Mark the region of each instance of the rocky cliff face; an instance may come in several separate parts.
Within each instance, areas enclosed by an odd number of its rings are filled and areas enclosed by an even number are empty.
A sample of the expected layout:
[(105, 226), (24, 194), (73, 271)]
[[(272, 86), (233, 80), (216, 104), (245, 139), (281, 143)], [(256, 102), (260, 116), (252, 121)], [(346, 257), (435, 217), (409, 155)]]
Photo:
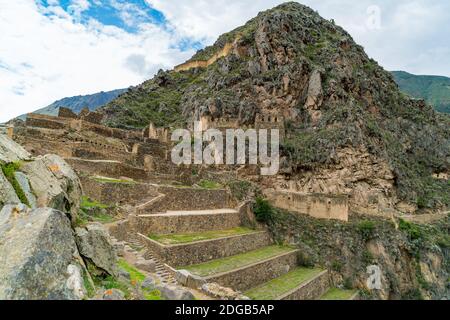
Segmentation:
[(88, 292), (87, 287), (93, 287), (90, 273), (95, 271), (96, 275), (115, 275), (117, 258), (108, 233), (101, 226), (93, 225), (74, 230), (81, 199), (81, 186), (77, 175), (65, 161), (56, 155), (50, 155), (34, 158), (19, 145), (4, 135), (0, 135), (0, 300), (39, 300), (82, 299), (87, 298)]
[(331, 21), (325, 20), (309, 8), (297, 3), (287, 3), (260, 14), (245, 25), (227, 34), (222, 35), (214, 45), (198, 52), (190, 61), (208, 61), (227, 45), (233, 44), (229, 54), (205, 68), (196, 68), (180, 72), (160, 72), (154, 78), (130, 90), (101, 110), (107, 115), (107, 123), (113, 126), (145, 126), (150, 120), (159, 125), (178, 127), (204, 115), (216, 118), (237, 116), (241, 124), (253, 124), (257, 113), (282, 115), (286, 118), (287, 134), (282, 146), (284, 182), (278, 186), (301, 185), (299, 191), (350, 194), (354, 210), (382, 211), (386, 208), (409, 212), (419, 209), (449, 206), (448, 181), (433, 178), (433, 174), (449, 172), (450, 138), (449, 119), (437, 115), (430, 106), (421, 101), (411, 100), (400, 92), (391, 75), (366, 55), (362, 47), (356, 44), (348, 33)]
[[(448, 229), (450, 220), (447, 218), (431, 225), (419, 225), (401, 220), (395, 224), (384, 219), (376, 219), (366, 220), (360, 217), (352, 219), (348, 224), (334, 221), (315, 220), (308, 217), (298, 216), (279, 211), (272, 218), (269, 223), (269, 227), (278, 241), (285, 241), (300, 248), (301, 255), (300, 260), (303, 265), (314, 265), (319, 264), (325, 266), (330, 270), (333, 283), (343, 285), (349, 288), (359, 288), (364, 299), (448, 299), (450, 294), (447, 283), (450, 272), (449, 256), (450, 252)], [(373, 265), (378, 266), (380, 273), (380, 287), (375, 290), (369, 290), (367, 283), (369, 276), (366, 268)]]

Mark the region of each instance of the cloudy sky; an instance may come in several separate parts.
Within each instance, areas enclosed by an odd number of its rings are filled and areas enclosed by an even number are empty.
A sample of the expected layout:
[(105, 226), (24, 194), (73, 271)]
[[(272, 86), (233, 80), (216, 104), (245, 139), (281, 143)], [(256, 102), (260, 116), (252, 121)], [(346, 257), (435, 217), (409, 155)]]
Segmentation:
[[(160, 68), (169, 69), (189, 58), (196, 50), (214, 42), (219, 35), (241, 25), (261, 11), (272, 7), (285, 1), (271, 0), (37, 0), (0, 0), (0, 122), (47, 105), (60, 98), (82, 94), (87, 94), (135, 85), (150, 77)], [(450, 0), (301, 0), (303, 4), (309, 5), (327, 19), (333, 19), (351, 33), (357, 42), (364, 46), (369, 55), (378, 61), (388, 70), (404, 70), (419, 74), (433, 74), (450, 76)]]

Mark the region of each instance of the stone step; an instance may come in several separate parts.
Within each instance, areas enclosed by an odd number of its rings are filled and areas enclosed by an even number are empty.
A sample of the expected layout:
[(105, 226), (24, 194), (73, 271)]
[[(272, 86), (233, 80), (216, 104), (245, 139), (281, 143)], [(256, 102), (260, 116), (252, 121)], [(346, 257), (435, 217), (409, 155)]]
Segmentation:
[[(173, 267), (178, 267), (203, 263), (211, 260), (223, 258), (258, 249), (272, 244), (272, 240), (268, 231), (258, 231), (242, 228), (236, 228), (229, 230), (223, 230), (216, 232), (207, 232), (191, 234), (179, 234), (156, 237), (153, 239), (140, 235), (143, 242), (148, 250), (153, 252), (161, 261)], [(171, 239), (200, 239), (209, 237), (212, 239), (199, 240), (190, 242), (174, 244), (164, 244), (160, 242), (170, 243)]]
[(336, 288), (331, 288), (319, 298), (321, 299), (319, 300), (358, 300), (359, 298), (359, 291), (357, 290), (347, 290)]
[(202, 278), (207, 282), (215, 282), (222, 286), (231, 288), (238, 291), (244, 291), (269, 281), (284, 274), (297, 267), (297, 260), (298, 250), (290, 247), (274, 245), (236, 255), (182, 268), (193, 274)]
[(281, 276), (253, 288), (243, 293), (250, 298), (256, 300), (315, 300), (322, 296), (329, 288), (328, 270), (306, 268), (298, 267), (293, 270)]
[(199, 232), (219, 230), (230, 229), (240, 226), (241, 222), (239, 211), (232, 209), (215, 209), (213, 210), (183, 211), (169, 211), (165, 213), (142, 215), (135, 217), (137, 219), (136, 224), (139, 228), (138, 232), (144, 235), (169, 234), (176, 233)]

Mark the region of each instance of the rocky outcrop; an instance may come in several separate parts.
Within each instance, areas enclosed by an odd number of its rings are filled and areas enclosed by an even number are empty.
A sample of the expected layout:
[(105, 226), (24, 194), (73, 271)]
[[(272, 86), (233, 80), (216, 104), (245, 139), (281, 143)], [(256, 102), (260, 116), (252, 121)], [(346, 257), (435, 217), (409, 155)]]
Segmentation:
[(0, 133), (0, 163), (8, 163), (15, 162), (23, 160), (28, 160), (31, 156), (23, 147), (16, 143), (7, 136)]
[[(75, 222), (80, 206), (81, 197), (82, 193), (80, 181), (73, 169), (60, 157), (56, 155), (49, 155), (33, 158), (23, 148), (8, 137), (4, 135), (0, 135), (0, 164), (2, 168), (0, 172), (0, 208), (6, 204), (17, 204), (23, 202), (32, 208), (43, 207), (48, 207), (56, 209), (68, 214), (73, 222)], [(7, 177), (3, 171), (8, 172)]]
[[(221, 120), (233, 117), (240, 127), (255, 125), (256, 114), (283, 116), (286, 122), (286, 131), (280, 148), (283, 158), (282, 178), (301, 185), (306, 181), (309, 189), (326, 189), (329, 181), (333, 183), (329, 189), (346, 189), (354, 195), (355, 206), (372, 212), (371, 198), (379, 202), (379, 208), (387, 206), (391, 209), (401, 200), (417, 208), (442, 209), (449, 205), (446, 182), (435, 179), (432, 175), (448, 172), (450, 164), (449, 121), (439, 116), (423, 102), (410, 99), (400, 92), (392, 76), (367, 55), (348, 33), (333, 22), (322, 18), (312, 9), (295, 2), (288, 2), (259, 14), (244, 25), (219, 37), (215, 44), (198, 52), (191, 60), (207, 60), (221, 51), (226, 43), (233, 43), (233, 50), (205, 69), (201, 66), (185, 71), (162, 71), (153, 79), (149, 80), (127, 92), (103, 108), (108, 124), (120, 127), (125, 125), (142, 127), (153, 121), (158, 126), (177, 128), (205, 116)], [(345, 169), (345, 159), (366, 156), (369, 161), (374, 161), (381, 170), (364, 173), (366, 167)], [(270, 177), (260, 184), (271, 186)], [(350, 150), (354, 155), (339, 155)], [(368, 190), (371, 196), (362, 196)], [(360, 180), (351, 182), (352, 176)]]
[(87, 264), (92, 264), (100, 274), (104, 274), (104, 273), (115, 276), (119, 273), (116, 266), (117, 262), (117, 256), (109, 235), (105, 227), (100, 224), (97, 223), (88, 225), (84, 228), (75, 228), (76, 240), (80, 253), (86, 261)]
[(48, 208), (41, 208), (32, 210), (23, 205), (6, 205), (0, 213), (0, 299), (11, 300), (39, 300), (82, 299), (85, 295), (83, 276), (86, 272), (83, 262), (78, 251), (70, 221), (64, 213)]
[(36, 158), (34, 161), (26, 162), (21, 165), (20, 170), (27, 176), (32, 190), (37, 199), (37, 207), (51, 207), (69, 214), (74, 223), (80, 206), (80, 201), (82, 193), (79, 178), (73, 170), (61, 157), (54, 155), (47, 155), (45, 156)]
[(4, 175), (1, 169), (0, 172), (0, 209), (6, 204), (20, 203), (20, 201), (13, 187)]

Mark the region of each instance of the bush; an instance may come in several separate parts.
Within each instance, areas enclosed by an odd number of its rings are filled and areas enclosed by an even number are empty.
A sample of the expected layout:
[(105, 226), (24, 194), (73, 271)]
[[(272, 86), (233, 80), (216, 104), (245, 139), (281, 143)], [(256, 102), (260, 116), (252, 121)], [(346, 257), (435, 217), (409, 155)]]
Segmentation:
[(375, 223), (372, 221), (364, 220), (359, 223), (357, 227), (358, 230), (364, 239), (370, 239), (373, 235), (375, 228)]
[(424, 235), (421, 229), (416, 225), (412, 223), (406, 221), (400, 218), (399, 223), (399, 229), (403, 231), (407, 234), (409, 239), (414, 241), (415, 240), (420, 240), (424, 238)]
[(275, 212), (274, 208), (273, 208), (267, 200), (258, 197), (254, 206), (254, 213), (256, 217), (257, 221), (267, 223), (273, 221), (273, 216)]

